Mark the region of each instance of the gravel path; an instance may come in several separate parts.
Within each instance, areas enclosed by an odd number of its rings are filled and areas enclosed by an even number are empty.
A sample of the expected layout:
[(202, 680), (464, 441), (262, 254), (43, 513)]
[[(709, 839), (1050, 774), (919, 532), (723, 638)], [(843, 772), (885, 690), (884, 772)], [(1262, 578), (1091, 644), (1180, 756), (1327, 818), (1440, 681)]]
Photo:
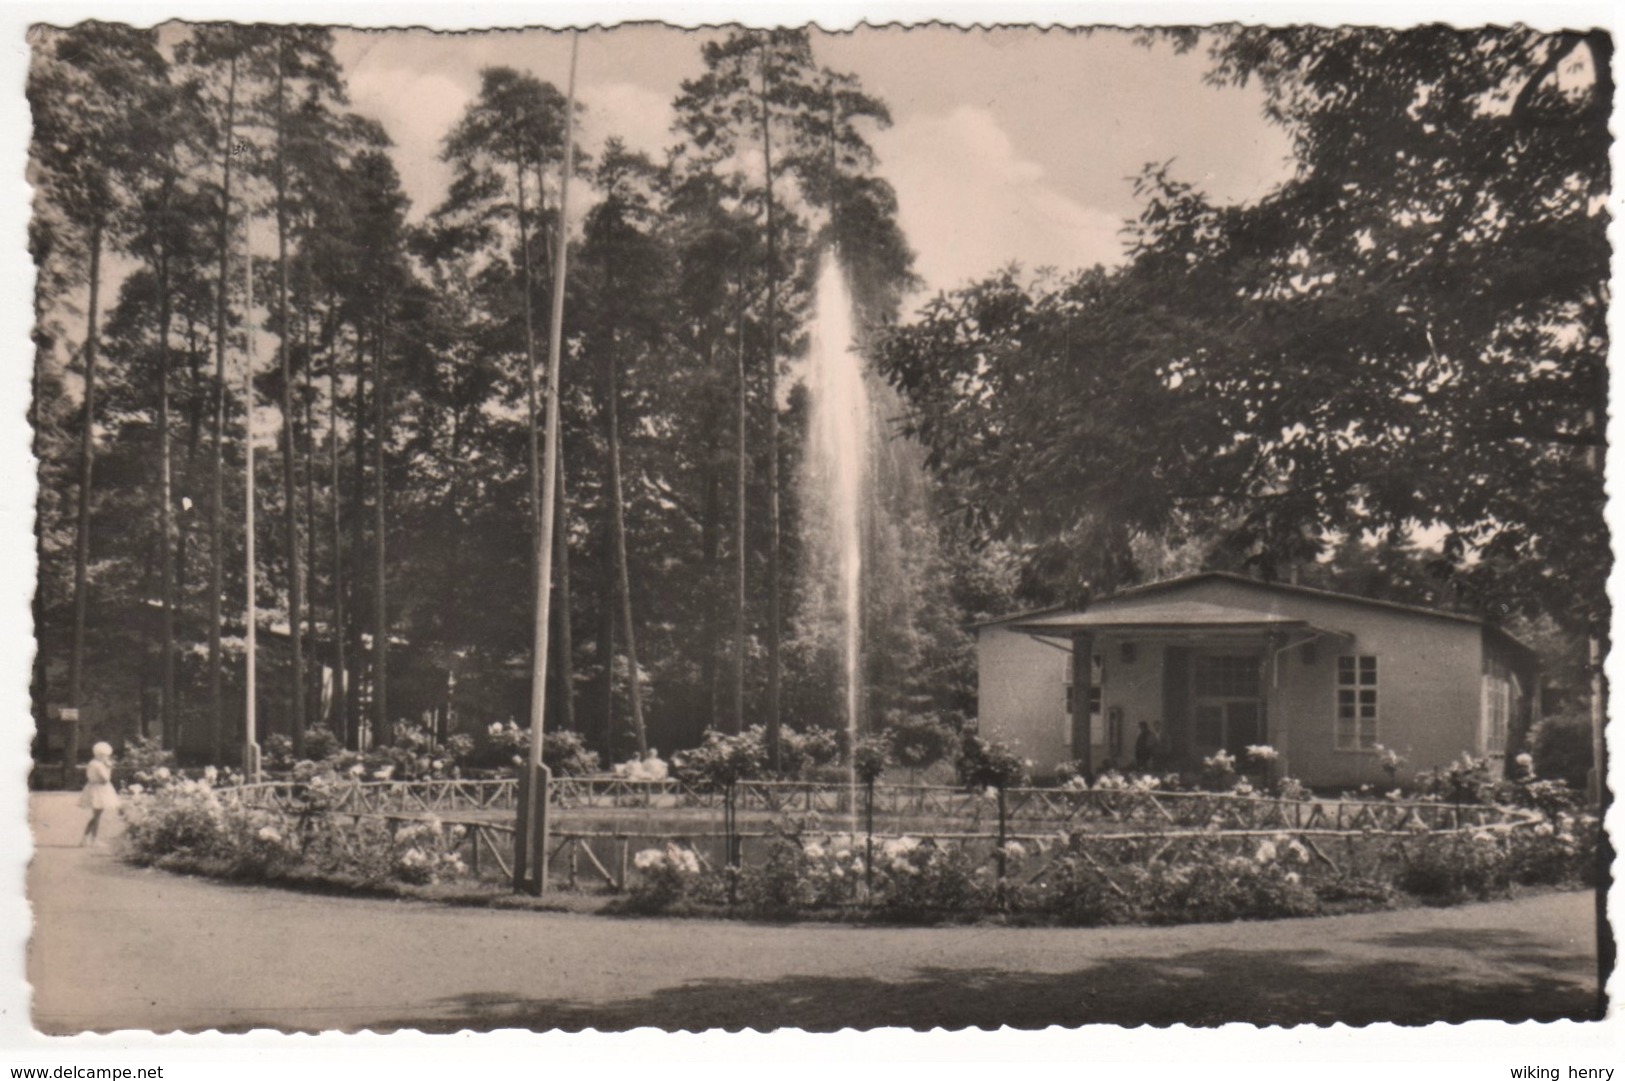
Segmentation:
[(27, 882), (37, 921), (28, 959), (36, 1026), (48, 1034), (131, 1029), (448, 1030), (510, 1027), (620, 1030), (649, 1025), (667, 1028), (1030, 1027), (1085, 1024), (1351, 1023), (1584, 1018), (1594, 1007), (1595, 968), (1590, 894), (1546, 894), (1508, 902), (1280, 922), (1122, 929), (886, 928), (645, 919), (441, 907), (423, 903), (320, 896), (186, 878), (123, 866), (107, 848), (77, 848), (83, 816), (69, 795), (34, 795), (30, 809), (37, 849)]

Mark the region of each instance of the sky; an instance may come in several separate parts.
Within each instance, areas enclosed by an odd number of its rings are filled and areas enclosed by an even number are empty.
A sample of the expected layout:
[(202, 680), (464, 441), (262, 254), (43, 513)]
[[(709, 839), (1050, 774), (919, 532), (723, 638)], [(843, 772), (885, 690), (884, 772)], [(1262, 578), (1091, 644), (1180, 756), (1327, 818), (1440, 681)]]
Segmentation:
[[(1175, 174), (1223, 201), (1256, 199), (1289, 174), (1290, 146), (1284, 131), (1263, 121), (1256, 88), (1214, 88), (1203, 81), (1207, 60), (1202, 50), (1179, 56), (1167, 43), (1143, 48), (1126, 31), (963, 30), (935, 26), (813, 33), (818, 63), (857, 76), (865, 90), (888, 103), (894, 124), (868, 133), (879, 157), (878, 170), (897, 190), (902, 228), (915, 250), (926, 297), (983, 277), (1008, 263), (1066, 271), (1120, 260), (1122, 223), (1137, 212), (1130, 179), (1148, 163), (1172, 160)], [(450, 171), (437, 160), (440, 141), (478, 91), (480, 69), (501, 64), (529, 71), (563, 89), (568, 77), (569, 37), (545, 31), (468, 34), (339, 30), (335, 51), (348, 76), (353, 109), (381, 121), (397, 145), (397, 164), (418, 216), (440, 201)], [(648, 24), (582, 33), (576, 95), (586, 108), (581, 138), (591, 152), (611, 133), (656, 157), (674, 142), (671, 104), (684, 80), (702, 74), (701, 43), (717, 34)]]

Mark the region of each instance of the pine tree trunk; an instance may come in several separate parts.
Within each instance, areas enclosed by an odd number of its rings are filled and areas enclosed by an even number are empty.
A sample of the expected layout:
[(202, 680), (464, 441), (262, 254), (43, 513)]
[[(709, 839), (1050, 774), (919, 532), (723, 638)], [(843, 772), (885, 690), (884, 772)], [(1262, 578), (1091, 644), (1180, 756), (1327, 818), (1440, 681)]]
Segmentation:
[(572, 598), (565, 473), (562, 442), (557, 455), (555, 538), (556, 585), (559, 603), (555, 608), (557, 642), (556, 651), (557, 698), (561, 727), (566, 730), (576, 730), (574, 695), (572, 609)]
[(767, 254), (766, 335), (767, 482), (768, 494), (768, 547), (766, 564), (768, 599), (768, 667), (767, 735), (770, 766), (776, 774), (782, 767), (780, 744), (781, 694), (780, 585), (779, 579), (780, 517), (779, 439), (776, 313), (777, 258), (770, 108), (768, 98), (768, 63), (764, 61), (761, 78), (761, 127), (763, 141)]
[(603, 511), (598, 598), (599, 621), (597, 627), (596, 656), (600, 666), (599, 685), (603, 746), (606, 760), (613, 762), (618, 753), (615, 738), (614, 705), (614, 671), (613, 662), (616, 594), (617, 586), (616, 563), (614, 559), (612, 511), (606, 499)]
[(384, 322), (375, 335), (373, 366), (375, 417), (373, 447), (375, 482), (374, 531), (375, 612), (374, 621), (374, 722), (376, 739), (390, 739), (387, 699), (388, 675), (388, 640), (386, 552), (386, 498), (388, 486), (385, 471), (385, 446), (388, 430), (388, 392), (384, 374), (385, 336), (390, 328)]
[(303, 568), (298, 523), (298, 493), (293, 385), (290, 349), (291, 334), (288, 305), (289, 277), (287, 244), (288, 234), (284, 94), (283, 43), (279, 36), (275, 99), (276, 103), (276, 153), (274, 165), (278, 254), (278, 354), (282, 385), (282, 463), (284, 516), (287, 548), (291, 682), (289, 693), (294, 758), (303, 758), (305, 725), (305, 701), (303, 639)]
[(355, 726), (351, 723), (348, 696), (350, 683), (345, 645), (346, 625), (344, 599), (345, 577), (344, 573), (343, 510), (338, 423), (339, 402), (338, 391), (338, 360), (337, 329), (328, 350), (330, 495), (332, 536), (331, 559), (332, 609), (331, 634), (334, 652), (334, 678), (330, 708), (331, 722), (336, 734), (348, 749), (357, 750)]
[[(623, 636), (626, 646), (629, 670), (629, 695), (636, 748), (640, 757), (646, 754), (648, 747), (642, 707), (641, 676), (637, 653), (626, 540), (623, 485), (621, 471), (618, 413), (618, 358), (612, 334), (606, 372), (606, 416), (609, 468), (611, 484), (610, 502)], [(612, 275), (610, 295), (614, 295)]]
[[(362, 632), (363, 618), (361, 614), (359, 596), (362, 570), (365, 527), (367, 450), (366, 445), (367, 418), (366, 393), (367, 366), (365, 336), (359, 323), (356, 327), (356, 365), (355, 420), (353, 425), (354, 463), (354, 493), (352, 501), (351, 592), (352, 653), (358, 670), (363, 663)], [(362, 749), (361, 678), (352, 678), (346, 707), (351, 735), (358, 751)]]
[(176, 696), (175, 645), (174, 637), (175, 613), (173, 486), (170, 435), (171, 418), (170, 383), (171, 356), (169, 344), (172, 307), (168, 251), (164, 249), (159, 260), (159, 409), (158, 436), (160, 460), (159, 509), (161, 604), (161, 711), (159, 715), (162, 745), (173, 750), (179, 735)]
[(741, 301), (736, 340), (735, 369), (737, 400), (735, 519), (735, 583), (733, 677), (733, 708), (728, 731), (734, 734), (740, 734), (745, 728), (745, 698), (748, 554), (747, 517), (748, 443), (747, 439), (749, 394), (746, 376), (743, 299)]
[[(710, 423), (706, 428), (708, 435), (702, 480), (703, 498), (701, 527), (702, 577), (704, 592), (701, 663), (702, 681), (706, 696), (707, 727), (720, 730), (721, 724), (718, 662), (720, 629), (717, 596), (720, 550), (721, 486), (718, 467), (719, 449), (716, 438), (718, 424)], [(704, 369), (710, 371), (715, 363), (715, 340), (708, 335), (705, 341)]]
[[(84, 381), (74, 576), (74, 624), (69, 676), (69, 702), (76, 708), (83, 706), (82, 692), (88, 597), (88, 566), (90, 554), (90, 515), (95, 453), (94, 440), (96, 371), (103, 222), (99, 217), (92, 225), (90, 237), (87, 328), (82, 354)], [(67, 769), (76, 767), (78, 724), (71, 728), (66, 751)], [(64, 783), (73, 783), (70, 775)]]
[(224, 146), (222, 150), (223, 172), (221, 213), (218, 229), (219, 268), (215, 334), (216, 364), (214, 383), (214, 422), (212, 432), (212, 474), (209, 529), (210, 557), (208, 672), (211, 760), (217, 765), (224, 762), (223, 667), (221, 636), (224, 556), (223, 541), (224, 430), (226, 419), (226, 399), (225, 374), (228, 328), (231, 189), (237, 69), (235, 57), (230, 61)]

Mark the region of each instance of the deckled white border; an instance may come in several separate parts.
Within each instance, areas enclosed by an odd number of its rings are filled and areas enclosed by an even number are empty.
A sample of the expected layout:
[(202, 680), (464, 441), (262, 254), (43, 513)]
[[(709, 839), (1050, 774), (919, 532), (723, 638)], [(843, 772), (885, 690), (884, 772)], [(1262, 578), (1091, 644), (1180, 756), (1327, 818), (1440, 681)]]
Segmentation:
[[(1229, 2), (1071, 3), (977, 0), (872, 0), (866, 3), (795, 0), (605, 0), (601, 3), (414, 3), (344, 0), (247, 5), (205, 0), (160, 4), (130, 0), (79, 0), (63, 3), (0, 3), (0, 228), (6, 302), (0, 311), (0, 464), (0, 611), (0, 732), (0, 861), (0, 930), (13, 964), (0, 974), (0, 1065), (166, 1064), (172, 1077), (283, 1077), (292, 1071), (421, 1077), (515, 1071), (552, 1079), (562, 1070), (598, 1070), (608, 1060), (667, 1077), (732, 1072), (826, 1078), (835, 1061), (858, 1061), (893, 1074), (924, 1069), (936, 1077), (985, 1076), (992, 1062), (1017, 1062), (1072, 1077), (1170, 1078), (1293, 1074), (1325, 1081), (1360, 1078), (1504, 1078), (1519, 1064), (1620, 1066), (1625, 1081), (1625, 1042), (1618, 1016), (1601, 1024), (1508, 1025), (1484, 1021), (1455, 1026), (1259, 1030), (1236, 1024), (1217, 1031), (1125, 1030), (1104, 1026), (1072, 1031), (800, 1034), (494, 1034), (478, 1036), (169, 1036), (130, 1033), (62, 1039), (41, 1037), (31, 1029), (23, 960), (31, 919), (23, 892), (30, 846), (25, 818), (34, 551), (32, 521), (35, 484), (28, 425), (32, 267), (25, 250), (29, 192), (22, 180), (29, 124), (23, 91), (28, 55), (23, 33), (32, 22), (70, 23), (91, 16), (145, 24), (171, 19), (235, 18), (466, 29), (513, 25), (579, 26), (651, 19), (687, 26), (731, 22), (759, 25), (816, 22), (827, 30), (883, 22), (1110, 24), (1242, 22), (1406, 25), (1437, 20), (1469, 25), (1521, 22), (1546, 29), (1620, 25), (1616, 6), (1598, 0), (1340, 3)], [(1625, 447), (1625, 399), (1617, 372), (1609, 443)], [(1620, 266), (1622, 200), (1618, 182), (1612, 201), (1616, 272)], [(1611, 682), (1625, 696), (1625, 660), (1618, 649), (1608, 663)], [(1615, 789), (1625, 777), (1617, 762), (1625, 743), (1615, 738)], [(1618, 537), (1625, 520), (1611, 504), (1608, 521)], [(1619, 465), (1610, 454), (1609, 492), (1618, 489)], [(1625, 159), (1615, 145), (1614, 176), (1625, 176)], [(1610, 321), (1616, 343), (1623, 329), (1617, 310)], [(1617, 930), (1621, 907), (1616, 889), (1612, 905)], [(1618, 838), (1622, 811), (1609, 821)], [(1611, 595), (1621, 598), (1617, 567)]]

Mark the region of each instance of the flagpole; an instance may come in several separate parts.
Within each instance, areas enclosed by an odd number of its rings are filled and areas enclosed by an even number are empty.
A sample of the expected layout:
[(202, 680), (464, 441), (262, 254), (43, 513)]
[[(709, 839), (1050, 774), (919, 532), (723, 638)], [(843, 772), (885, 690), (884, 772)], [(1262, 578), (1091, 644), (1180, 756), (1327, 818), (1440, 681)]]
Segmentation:
[(254, 394), (253, 387), (255, 352), (253, 278), (253, 261), (249, 228), (245, 228), (245, 362), (244, 385), (245, 419), (244, 425), (245, 461), (245, 576), (246, 588), (245, 617), (246, 631), (245, 654), (246, 665), (245, 686), (244, 773), (249, 782), (259, 782), (260, 769), (256, 711), (257, 627), (255, 531), (255, 472), (253, 434)]
[(560, 169), (559, 224), (552, 289), (545, 419), (547, 437), (541, 487), (541, 515), (536, 538), (536, 599), (534, 615), (531, 716), (531, 739), (522, 835), (529, 841), (530, 892), (537, 895), (546, 891), (548, 868), (547, 774), (542, 758), (547, 677), (553, 552), (559, 449), (559, 390), (568, 239), (569, 178), (573, 169), (573, 137), (576, 72), (579, 37), (573, 30), (564, 124), (564, 151)]

